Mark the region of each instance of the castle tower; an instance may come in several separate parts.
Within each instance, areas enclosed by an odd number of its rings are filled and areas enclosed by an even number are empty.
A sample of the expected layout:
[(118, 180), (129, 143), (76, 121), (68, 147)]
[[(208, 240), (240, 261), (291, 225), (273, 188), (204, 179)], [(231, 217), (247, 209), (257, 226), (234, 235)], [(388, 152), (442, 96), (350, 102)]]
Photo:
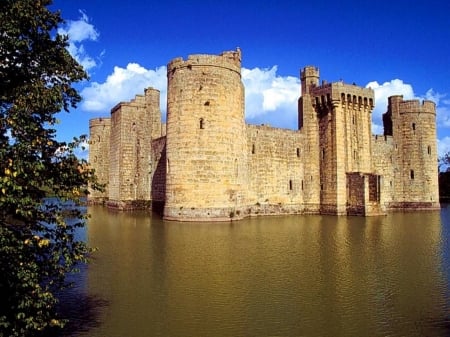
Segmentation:
[(243, 203), (246, 197), (247, 181), (246, 176), (247, 150), (244, 116), (244, 90), (241, 78), (241, 54), (239, 49), (216, 55), (190, 55), (186, 61), (180, 58), (172, 60), (168, 65), (167, 73), (168, 81), (166, 164), (167, 173), (164, 218), (184, 221), (195, 220), (227, 220), (243, 216)]
[[(371, 161), (371, 113), (373, 106), (373, 90), (339, 82), (318, 84), (319, 77), (318, 70), (312, 67), (306, 67), (301, 75), (302, 83), (302, 96), (300, 104), (299, 124), (303, 129), (306, 136), (308, 155), (312, 160), (305, 164), (305, 172), (313, 172), (312, 178), (319, 177), (318, 184), (313, 184), (311, 193), (316, 199), (320, 205), (320, 214), (347, 214), (348, 210), (349, 197), (355, 189), (362, 191), (354, 202), (363, 206), (367, 203), (370, 193), (369, 180), (374, 180), (368, 176), (372, 172)], [(378, 200), (378, 178), (374, 177), (376, 182), (371, 188), (377, 191), (372, 199)], [(352, 189), (348, 190), (349, 180), (352, 180)], [(368, 212), (364, 206), (360, 212)], [(358, 172), (357, 178), (353, 173)]]
[(88, 198), (90, 203), (104, 203), (108, 198), (109, 163), (109, 154), (110, 140), (111, 122), (111, 118), (96, 118), (89, 121), (90, 138), (89, 145), (89, 164), (95, 171), (99, 183), (105, 185), (105, 190), (102, 192), (91, 190)]
[(305, 175), (303, 181), (303, 188), (305, 207), (307, 212), (317, 213), (320, 209), (320, 182), (319, 178), (320, 170), (319, 139), (319, 122), (317, 113), (314, 108), (312, 103), (314, 98), (310, 92), (319, 85), (319, 69), (312, 66), (307, 66), (300, 72), (301, 84), (301, 96), (298, 103), (298, 126), (305, 136), (304, 157), (309, 159), (304, 161), (304, 169)]
[(145, 95), (137, 95), (132, 101), (119, 103), (111, 111), (111, 131), (110, 154), (109, 183), (110, 181), (108, 206), (113, 208), (128, 209), (144, 208), (150, 206), (151, 196), (151, 185), (152, 163), (151, 146), (152, 138), (161, 134), (161, 125), (156, 118), (160, 118), (159, 97), (159, 90), (150, 88), (145, 91)]
[(395, 174), (394, 199), (397, 203), (394, 208), (439, 208), (438, 183), (437, 148), (436, 139), (436, 111), (434, 102), (425, 100), (421, 104), (420, 100), (404, 100), (402, 95), (388, 97), (388, 110), (383, 116), (385, 135), (392, 135), (395, 145), (393, 160), (398, 169)]

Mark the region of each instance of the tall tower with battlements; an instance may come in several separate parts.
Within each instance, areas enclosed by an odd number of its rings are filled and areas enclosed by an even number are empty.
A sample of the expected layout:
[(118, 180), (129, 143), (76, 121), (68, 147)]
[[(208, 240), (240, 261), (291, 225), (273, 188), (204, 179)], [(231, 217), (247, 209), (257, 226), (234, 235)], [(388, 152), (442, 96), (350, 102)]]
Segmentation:
[(108, 198), (109, 194), (108, 190), (109, 180), (109, 168), (110, 162), (109, 158), (110, 144), (111, 118), (96, 118), (89, 121), (90, 138), (89, 145), (89, 161), (90, 165), (94, 170), (99, 183), (104, 185), (106, 189), (102, 192), (93, 190), (90, 190), (89, 198), (91, 203), (104, 203)]
[(319, 125), (319, 117), (313, 105), (314, 98), (313, 91), (319, 84), (319, 68), (307, 65), (300, 73), (301, 83), (301, 95), (298, 102), (298, 126), (305, 136), (304, 152), (303, 156), (309, 159), (304, 161), (304, 171), (305, 173), (303, 185), (305, 208), (308, 212), (317, 213), (320, 211), (320, 182), (319, 178), (320, 168), (320, 155), (318, 150), (320, 142)]
[(216, 55), (190, 55), (186, 61), (180, 58), (172, 60), (167, 66), (168, 86), (166, 162), (166, 194), (164, 212), (164, 218), (190, 220), (209, 219), (218, 220), (222, 219), (239, 218), (246, 197), (247, 181), (246, 157), (247, 153), (244, 113), (244, 90), (241, 78), (241, 53), (239, 49)]
[(398, 169), (394, 173), (394, 198), (396, 202), (390, 207), (395, 208), (439, 208), (436, 132), (436, 114), (435, 103), (431, 101), (404, 100), (402, 95), (388, 97), (388, 111), (383, 115), (384, 129), (385, 135), (393, 137), (394, 146), (393, 163)]
[(109, 157), (110, 161), (109, 172), (109, 195), (108, 206), (112, 208), (127, 209), (141, 208), (151, 202), (152, 149), (151, 144), (153, 139), (161, 135), (161, 129), (159, 99), (159, 91), (153, 88), (145, 89), (145, 95), (138, 95), (129, 102), (123, 102), (116, 105), (111, 111), (111, 132)]
[(312, 186), (312, 195), (318, 197), (321, 214), (346, 214), (350, 212), (357, 212), (368, 213), (370, 209), (349, 210), (349, 205), (353, 203), (363, 205), (367, 204), (364, 200), (370, 193), (362, 193), (353, 199), (354, 192), (368, 190), (369, 181), (376, 179), (367, 175), (372, 172), (371, 161), (371, 115), (374, 97), (373, 90), (343, 83), (342, 81), (331, 83), (322, 82), (319, 86), (319, 70), (312, 67), (305, 67), (301, 74), (302, 88), (302, 97), (300, 101), (299, 125), (305, 134), (307, 144), (309, 163), (305, 163), (305, 172), (312, 172), (311, 179), (318, 178), (318, 186)]

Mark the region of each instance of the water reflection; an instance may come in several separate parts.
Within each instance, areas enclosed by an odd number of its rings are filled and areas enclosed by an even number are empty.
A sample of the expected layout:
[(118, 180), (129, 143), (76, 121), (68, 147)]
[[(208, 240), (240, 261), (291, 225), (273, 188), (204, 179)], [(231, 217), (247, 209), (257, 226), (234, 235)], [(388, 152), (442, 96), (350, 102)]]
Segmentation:
[(97, 308), (98, 325), (86, 332), (78, 331), (79, 336), (339, 336), (447, 336), (448, 301), (449, 251), (448, 239), (450, 222), (449, 211), (426, 213), (392, 214), (386, 217), (360, 218), (353, 217), (299, 216), (249, 219), (234, 223), (188, 223), (166, 222), (143, 213), (112, 213), (100, 207), (90, 207), (91, 217), (88, 228), (88, 239), (91, 246), (99, 247), (99, 251), (88, 269), (85, 294), (104, 300), (108, 304)]

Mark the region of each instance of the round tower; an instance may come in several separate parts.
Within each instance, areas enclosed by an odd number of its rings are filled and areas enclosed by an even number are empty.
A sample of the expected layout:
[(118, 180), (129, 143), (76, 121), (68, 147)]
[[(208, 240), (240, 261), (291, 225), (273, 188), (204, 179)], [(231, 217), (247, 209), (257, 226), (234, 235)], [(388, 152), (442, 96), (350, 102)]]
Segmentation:
[[(434, 208), (439, 207), (438, 182), (437, 148), (436, 139), (436, 114), (435, 103), (431, 101), (423, 101), (423, 104), (418, 100), (407, 100), (398, 102), (399, 123), (394, 128), (394, 137), (397, 144), (401, 145), (400, 153), (401, 159), (401, 171), (403, 183), (403, 198), (406, 207), (421, 208)], [(401, 136), (401, 139), (395, 136)]]
[(164, 213), (164, 219), (186, 221), (204, 221), (237, 219), (243, 216), (243, 206), (246, 196), (246, 137), (244, 115), (244, 90), (241, 78), (241, 54), (239, 49), (217, 55), (190, 55), (186, 61), (180, 58), (172, 60), (167, 66), (168, 86), (167, 111), (166, 176), (166, 193)]

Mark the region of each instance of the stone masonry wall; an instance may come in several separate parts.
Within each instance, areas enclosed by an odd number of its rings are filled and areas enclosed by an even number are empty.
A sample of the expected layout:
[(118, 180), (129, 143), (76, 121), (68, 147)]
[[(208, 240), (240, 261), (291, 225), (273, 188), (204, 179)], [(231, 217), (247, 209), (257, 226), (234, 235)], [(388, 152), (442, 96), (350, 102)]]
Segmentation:
[(104, 203), (108, 198), (109, 168), (109, 154), (110, 140), (111, 122), (111, 118), (97, 118), (95, 119), (91, 119), (89, 123), (90, 134), (89, 149), (89, 162), (92, 168), (94, 169), (99, 183), (105, 185), (105, 189), (104, 192), (97, 191), (90, 189), (89, 201), (92, 203)]
[(263, 126), (247, 125), (248, 170), (249, 180), (249, 190), (247, 202), (248, 208), (247, 212), (251, 214), (298, 213), (303, 212), (304, 168), (303, 163), (305, 159), (303, 155), (302, 136), (298, 131), (274, 128)]
[(381, 176), (380, 199), (380, 203), (385, 209), (395, 199), (396, 191), (398, 190), (402, 190), (402, 184), (396, 178), (396, 172), (398, 172), (398, 164), (394, 159), (396, 150), (394, 145), (393, 136), (373, 135), (372, 138), (372, 164), (374, 173)]
[(166, 169), (167, 171), (166, 162), (166, 137), (160, 137), (160, 138), (153, 140), (151, 145), (152, 147), (152, 165), (151, 192), (151, 196), (152, 202), (156, 202), (163, 203), (165, 199), (166, 187)]

